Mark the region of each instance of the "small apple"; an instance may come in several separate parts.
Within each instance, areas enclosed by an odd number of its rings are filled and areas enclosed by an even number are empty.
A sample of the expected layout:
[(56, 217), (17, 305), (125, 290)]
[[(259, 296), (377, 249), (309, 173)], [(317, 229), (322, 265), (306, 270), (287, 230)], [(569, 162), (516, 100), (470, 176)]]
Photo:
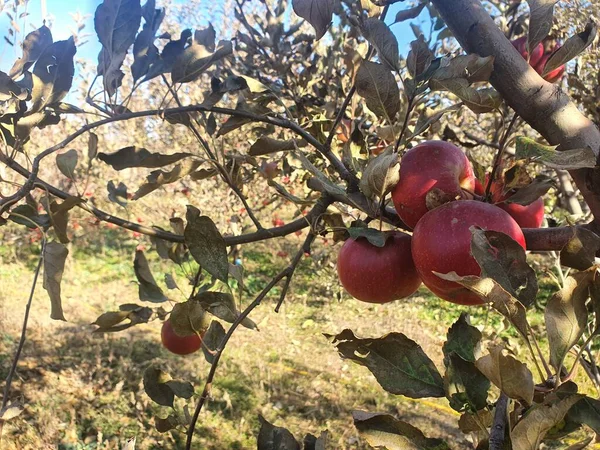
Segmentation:
[(430, 290), (441, 298), (457, 304), (470, 305), (483, 304), (482, 300), (472, 292), (456, 283), (441, 279), (432, 272), (444, 273), (455, 272), (461, 276), (480, 275), (481, 268), (471, 254), (471, 227), (476, 226), (483, 229), (505, 233), (525, 248), (525, 239), (521, 229), (515, 220), (505, 211), (491, 204), (473, 200), (465, 200), (445, 204), (425, 214), (415, 228), (412, 240), (412, 254), (416, 269), (423, 282)]
[(183, 337), (176, 334), (169, 319), (163, 323), (161, 331), (161, 340), (164, 347), (173, 353), (180, 355), (185, 355), (193, 353), (199, 350), (202, 345), (202, 338), (198, 335), (185, 336)]
[[(526, 60), (528, 60), (529, 53), (527, 49), (527, 35), (512, 41), (513, 46), (518, 50), (522, 57)], [(540, 42), (534, 49), (529, 60), (529, 64), (534, 68), (538, 65), (542, 58), (544, 54), (544, 46)]]
[(449, 198), (464, 199), (469, 198), (475, 187), (475, 178), (472, 166), (465, 154), (459, 148), (448, 142), (442, 141), (426, 141), (409, 150), (402, 158), (400, 164), (400, 178), (392, 193), (393, 202), (399, 216), (409, 227), (414, 228), (421, 217), (428, 212), (427, 195), (432, 189), (436, 189), (439, 195)]
[(411, 236), (401, 232), (392, 232), (387, 238), (384, 247), (378, 247), (370, 243), (366, 238), (348, 239), (339, 251), (337, 262), (337, 271), (341, 283), (348, 293), (357, 299), (365, 302), (382, 304), (410, 296), (417, 290), (421, 282), (414, 265), (411, 253)]

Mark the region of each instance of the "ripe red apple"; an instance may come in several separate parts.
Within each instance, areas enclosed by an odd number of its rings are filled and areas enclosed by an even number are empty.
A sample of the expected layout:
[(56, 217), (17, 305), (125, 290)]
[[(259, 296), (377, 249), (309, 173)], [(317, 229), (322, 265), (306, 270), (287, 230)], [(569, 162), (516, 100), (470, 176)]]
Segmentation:
[(171, 320), (166, 320), (163, 324), (161, 331), (161, 340), (164, 347), (173, 353), (180, 355), (185, 355), (193, 353), (199, 350), (202, 345), (202, 340), (199, 335), (181, 336), (177, 335), (174, 330), (170, 321)]
[(475, 178), (471, 164), (465, 154), (457, 147), (450, 143), (443, 141), (426, 141), (409, 150), (401, 159), (400, 168), (400, 180), (392, 192), (392, 197), (397, 213), (408, 227), (414, 228), (421, 217), (427, 213), (428, 209), (426, 201), (427, 193), (434, 188), (438, 189), (449, 197), (468, 198), (475, 188)]
[[(522, 57), (526, 60), (528, 59), (529, 53), (527, 49), (527, 35), (512, 41), (513, 46), (518, 50)], [(539, 43), (534, 49), (529, 60), (529, 64), (534, 68), (538, 65), (544, 54), (544, 47), (542, 43)]]
[(342, 285), (355, 298), (365, 302), (382, 304), (410, 296), (417, 290), (421, 283), (413, 262), (411, 251), (411, 236), (401, 232), (393, 232), (387, 239), (384, 247), (378, 247), (370, 243), (366, 238), (348, 239), (340, 249), (337, 262), (337, 272)]
[(520, 227), (508, 213), (491, 204), (473, 200), (464, 200), (445, 204), (427, 213), (419, 222), (414, 231), (412, 241), (412, 254), (417, 271), (423, 282), (430, 290), (441, 298), (457, 304), (472, 305), (483, 304), (478, 296), (456, 283), (441, 279), (432, 272), (444, 273), (455, 272), (459, 275), (480, 275), (481, 271), (470, 250), (472, 234), (469, 227), (475, 226), (507, 234), (525, 248), (525, 239)]
[[(492, 203), (509, 213), (521, 228), (540, 228), (544, 219), (544, 201), (541, 196), (536, 200), (528, 205), (521, 205), (514, 203), (505, 203), (504, 201), (510, 197), (512, 193), (503, 193), (503, 188), (502, 183), (496, 180), (492, 183), (491, 190)], [(476, 181), (475, 193), (481, 195), (485, 195), (485, 187), (478, 181)], [(486, 177), (486, 184), (488, 183), (489, 177), (489, 173)]]

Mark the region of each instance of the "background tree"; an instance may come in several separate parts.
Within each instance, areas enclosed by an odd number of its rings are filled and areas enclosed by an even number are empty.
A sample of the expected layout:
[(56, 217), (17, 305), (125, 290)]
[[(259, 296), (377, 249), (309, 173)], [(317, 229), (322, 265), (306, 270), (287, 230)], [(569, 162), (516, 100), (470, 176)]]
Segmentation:
[[(134, 266), (141, 302), (103, 313), (95, 322), (99, 333), (118, 332), (155, 319), (164, 320), (170, 337), (202, 339), (204, 355), (211, 365), (198, 396), (189, 381), (173, 380), (160, 366), (149, 366), (143, 373), (144, 390), (156, 404), (173, 408), (173, 413), (156, 419), (157, 430), (185, 429), (185, 448), (191, 449), (199, 415), (209, 398), (222, 354), (238, 326), (257, 328), (249, 316), (277, 286), (279, 311), (297, 268), (318, 238), (365, 239), (377, 247), (387, 242), (383, 230), (410, 229), (395, 213), (388, 195), (396, 185), (404, 153), (421, 140), (440, 138), (466, 148), (483, 191), (465, 193), (479, 200), (494, 202), (493, 184), (500, 183), (513, 203), (529, 206), (556, 184), (559, 193), (545, 196), (552, 228), (523, 229), (528, 251), (551, 252), (559, 288), (545, 306), (545, 325), (535, 330), (529, 325), (526, 309), (538, 304), (537, 281), (522, 249), (506, 236), (474, 229), (470, 249), (482, 271), (480, 276), (458, 276), (453, 270), (438, 276), (464, 286), (509, 322), (530, 354), (521, 361), (491, 336), (485, 336), (489, 352), (481, 351), (483, 336), (464, 313), (448, 332), (443, 351), (443, 375), (418, 344), (399, 331), (379, 338), (360, 339), (350, 329), (328, 336), (342, 356), (368, 368), (387, 392), (412, 398), (445, 397), (461, 417), (458, 425), (478, 448), (536, 448), (564, 422), (563, 435), (586, 426), (598, 433), (597, 400), (578, 389), (578, 366), (600, 388), (592, 344), (597, 332), (597, 218), (600, 208), (596, 163), (600, 147), (598, 124), (598, 53), (595, 47), (597, 6), (590, 2), (482, 2), (471, 0), (417, 2), (400, 9), (394, 23), (413, 19), (426, 12), (430, 17), (429, 31), (415, 26), (409, 54), (401, 56), (387, 16), (392, 1), (279, 0), (254, 2), (242, 0), (227, 3), (221, 38), (212, 24), (202, 29), (178, 29), (179, 19), (195, 15), (197, 1), (182, 6), (106, 0), (97, 8), (93, 24), (102, 47), (96, 68), (81, 64), (80, 105), (71, 104), (76, 51), (75, 38), (54, 42), (46, 25), (25, 36), (22, 55), (7, 73), (0, 74), (3, 109), (0, 125), (5, 144), (0, 159), (5, 166), (0, 203), (2, 225), (11, 222), (39, 231), (41, 249), (19, 342), (5, 382), (0, 425), (23, 409), (11, 396), (11, 388), (26, 337), (29, 310), (40, 271), (52, 305), (51, 318), (65, 321), (60, 282), (68, 254), (70, 215), (76, 210), (151, 239), (152, 250), (186, 275), (191, 287), (185, 301), (175, 303), (156, 280), (143, 245), (136, 248)], [(246, 292), (237, 247), (300, 233), (303, 238), (284, 269), (274, 275), (244, 309), (239, 306)], [(356, 412), (353, 419), (359, 432), (372, 446), (444, 448), (448, 445), (389, 415)], [(261, 418), (258, 448), (300, 448), (293, 435)], [(509, 41), (525, 35), (530, 53), (540, 44), (547, 59), (537, 72)], [(265, 216), (262, 207), (278, 202), (290, 205), (291, 221)], [(155, 197), (178, 193), (190, 199), (167, 208), (153, 208)], [(541, 77), (566, 64), (567, 77), (550, 84)], [(323, 448), (328, 436), (305, 438), (305, 448)], [(181, 414), (175, 407), (175, 398), (188, 400)], [(169, 290), (178, 286), (173, 278), (165, 278)], [(541, 350), (538, 341), (548, 342), (549, 351)]]

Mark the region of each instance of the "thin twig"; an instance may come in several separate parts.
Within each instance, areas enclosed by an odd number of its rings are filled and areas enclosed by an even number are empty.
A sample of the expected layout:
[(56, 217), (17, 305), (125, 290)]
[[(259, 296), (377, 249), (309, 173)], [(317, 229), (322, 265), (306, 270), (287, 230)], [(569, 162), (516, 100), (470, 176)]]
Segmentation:
[(497, 171), (500, 165), (502, 156), (511, 133), (515, 125), (518, 118), (519, 117), (517, 113), (514, 114), (499, 145), (500, 145), (495, 158), (489, 180), (486, 186), (485, 193), (485, 198), (489, 200), (492, 185)]
[(278, 313), (284, 301), (286, 296), (294, 274), (297, 267), (302, 258), (306, 253), (310, 252), (310, 248), (316, 237), (312, 229), (308, 234), (303, 245), (300, 248), (294, 257), (292, 261), (288, 267), (289, 271), (288, 275), (286, 275), (286, 280), (281, 292), (280, 297), (275, 309), (275, 312)]
[(0, 214), (13, 204), (25, 197), (32, 189), (38, 173), (41, 160), (46, 157), (64, 148), (70, 143), (81, 135), (101, 126), (118, 121), (153, 116), (160, 116), (188, 112), (212, 112), (237, 117), (241, 117), (291, 130), (300, 136), (311, 145), (329, 161), (342, 179), (350, 184), (357, 184), (358, 180), (354, 174), (350, 173), (341, 160), (309, 133), (296, 123), (286, 119), (268, 115), (257, 115), (247, 111), (216, 107), (209, 107), (202, 105), (192, 105), (183, 107), (150, 110), (127, 113), (103, 119), (83, 126), (59, 143), (43, 151), (33, 159), (30, 175), (28, 179), (17, 193), (0, 200)]
[[(326, 148), (331, 148), (331, 146), (336, 130), (344, 116), (347, 108), (351, 101), (356, 91), (356, 86), (357, 85), (353, 84), (347, 94), (334, 121), (332, 129), (325, 143)], [(379, 18), (382, 21), (384, 21), (389, 9), (389, 5), (386, 5), (381, 14)], [(373, 46), (369, 43), (366, 60), (369, 60), (372, 56), (374, 52)]]
[[(33, 298), (35, 291), (39, 274), (43, 263), (46, 244), (46, 239), (43, 237), (41, 252), (35, 272), (28, 301), (26, 307), (22, 327), (20, 339), (17, 349), (13, 358), (11, 367), (7, 376), (3, 393), (2, 405), (0, 407), (0, 411), (4, 409), (8, 402), (12, 381), (15, 374), (22, 350), (25, 343), (29, 316)], [(1, 443), (2, 431), (4, 421), (0, 418), (0, 441)]]
[(196, 408), (188, 429), (185, 450), (191, 450), (192, 440), (198, 418), (204, 404), (210, 394), (214, 377), (221, 357), (227, 344), (234, 332), (241, 323), (262, 301), (266, 296), (275, 286), (281, 280), (289, 274), (289, 266), (273, 278), (250, 305), (241, 313), (233, 323), (224, 337), (216, 352), (201, 396)]
[[(220, 164), (215, 155), (211, 150), (209, 144), (202, 136), (194, 124), (190, 122), (188, 127), (208, 155), (211, 159), (213, 164), (217, 169), (223, 180), (228, 185), (241, 201), (255, 227), (259, 230), (265, 229), (264, 228), (254, 213), (247, 201), (247, 199), (238, 187), (236, 186), (227, 170)], [(183, 106), (175, 90), (168, 81), (164, 74), (161, 74), (163, 81), (173, 96), (179, 107)], [(194, 121), (198, 124), (197, 120), (194, 116)]]

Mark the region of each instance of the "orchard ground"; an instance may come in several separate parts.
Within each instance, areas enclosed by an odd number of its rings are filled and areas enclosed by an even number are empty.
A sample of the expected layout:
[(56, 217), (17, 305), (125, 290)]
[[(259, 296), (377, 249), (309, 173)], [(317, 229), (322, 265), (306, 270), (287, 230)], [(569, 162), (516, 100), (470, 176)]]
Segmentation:
[[(439, 368), (443, 367), (441, 347), (448, 327), (465, 311), (470, 311), (474, 325), (485, 327), (488, 335), (499, 335), (525, 361), (527, 353), (515, 333), (505, 327), (500, 316), (484, 308), (459, 307), (435, 298), (423, 288), (409, 299), (385, 305), (371, 305), (354, 300), (342, 292), (335, 275), (334, 259), (340, 244), (333, 247), (318, 240), (311, 259), (302, 261), (280, 314), (275, 313), (276, 291), (251, 315), (261, 331), (237, 330), (217, 372), (212, 399), (200, 417), (194, 449), (255, 449), (259, 414), (274, 424), (287, 427), (300, 440), (307, 432), (317, 435), (327, 428), (330, 433), (330, 449), (367, 449), (369, 445), (359, 440), (350, 413), (356, 409), (391, 413), (421, 428), (427, 436), (445, 438), (454, 449), (471, 447), (456, 427), (457, 416), (445, 399), (417, 401), (385, 393), (367, 369), (341, 359), (322, 333), (335, 334), (349, 327), (360, 337), (375, 337), (397, 330), (420, 343)], [(183, 358), (169, 353), (160, 344), (160, 321), (156, 321), (114, 334), (93, 334), (92, 322), (101, 314), (125, 303), (139, 303), (132, 262), (138, 241), (130, 233), (101, 226), (102, 233), (84, 228), (74, 240), (62, 285), (66, 323), (49, 320), (49, 300), (39, 281), (34, 299), (27, 339), (13, 386), (12, 398), (22, 394), (27, 405), (24, 414), (4, 426), (2, 450), (86, 449), (119, 449), (128, 437), (137, 436), (137, 449), (183, 449), (185, 435), (179, 431), (160, 434), (155, 429), (152, 417), (161, 409), (145, 395), (141, 381), (144, 369), (153, 363), (166, 366), (173, 377), (193, 382), (198, 395), (210, 367), (200, 353)], [(0, 379), (6, 378), (18, 339), (32, 275), (37, 260), (38, 244), (19, 247), (7, 244), (0, 247)], [(294, 254), (302, 236), (263, 245), (255, 245), (241, 250), (249, 293), (244, 296), (246, 304), (274, 274), (289, 263), (285, 253)], [(156, 276), (174, 267), (160, 262), (149, 242), (143, 242)], [(548, 277), (539, 294), (543, 304), (553, 287)], [(531, 315), (532, 328), (538, 329), (544, 322), (540, 311)], [(182, 272), (175, 275), (183, 293), (190, 291)], [(96, 245), (77, 245), (95, 232)], [(179, 301), (185, 294), (172, 290), (169, 295)]]

